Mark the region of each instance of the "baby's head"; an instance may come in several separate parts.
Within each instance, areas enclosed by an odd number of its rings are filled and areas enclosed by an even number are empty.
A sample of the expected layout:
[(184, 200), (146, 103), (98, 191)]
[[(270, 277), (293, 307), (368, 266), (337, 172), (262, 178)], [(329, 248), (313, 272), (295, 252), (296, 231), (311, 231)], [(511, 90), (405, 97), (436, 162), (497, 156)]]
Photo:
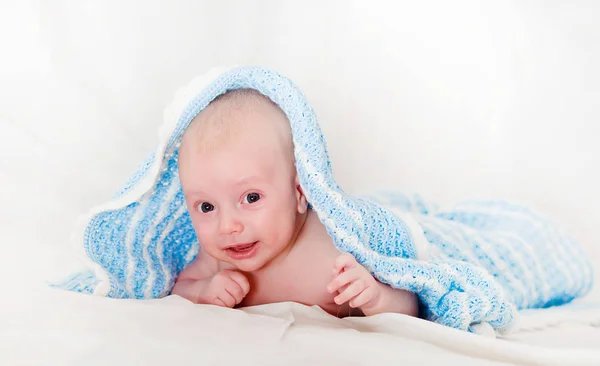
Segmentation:
[(215, 99), (195, 117), (183, 136), (179, 153), (179, 174), (188, 210), (203, 251), (220, 260), (231, 263), (241, 270), (250, 272), (261, 268), (293, 243), (306, 217), (307, 203), (299, 184), (294, 163), (293, 146), (289, 122), (281, 109), (267, 97), (252, 89), (239, 89), (224, 94)]

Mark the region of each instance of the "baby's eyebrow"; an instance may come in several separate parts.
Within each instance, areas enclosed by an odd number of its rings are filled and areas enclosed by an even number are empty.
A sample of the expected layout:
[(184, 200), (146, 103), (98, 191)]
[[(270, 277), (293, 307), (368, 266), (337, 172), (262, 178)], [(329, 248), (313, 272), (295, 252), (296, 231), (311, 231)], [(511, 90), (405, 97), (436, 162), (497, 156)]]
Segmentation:
[(183, 190), (184, 196), (187, 198), (194, 198), (198, 196), (205, 195), (206, 193), (205, 191), (196, 187), (189, 187), (185, 190)]
[(235, 185), (239, 185), (246, 184), (250, 182), (260, 180), (260, 177), (255, 175), (250, 175), (252, 176), (247, 176), (240, 178), (237, 182), (236, 180)]
[(195, 200), (202, 195), (200, 192), (194, 191), (186, 191), (184, 195), (186, 199)]

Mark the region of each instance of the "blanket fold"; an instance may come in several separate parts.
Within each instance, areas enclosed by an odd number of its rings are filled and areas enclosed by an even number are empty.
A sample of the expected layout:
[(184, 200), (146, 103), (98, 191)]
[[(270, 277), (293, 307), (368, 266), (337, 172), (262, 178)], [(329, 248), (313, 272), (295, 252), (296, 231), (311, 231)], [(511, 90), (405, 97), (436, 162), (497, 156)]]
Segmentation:
[(167, 108), (158, 146), (111, 201), (94, 209), (82, 220), (75, 237), (75, 245), (81, 248), (90, 269), (66, 280), (58, 286), (74, 291), (119, 298), (156, 298), (168, 295), (176, 277), (195, 257), (199, 245), (187, 212), (178, 176), (177, 161), (180, 138), (192, 119), (216, 97), (231, 89), (254, 88), (280, 106), (290, 121), (299, 180), (309, 202), (338, 248), (351, 254), (379, 280), (393, 287), (416, 292), (423, 306), (425, 318), (458, 329), (476, 331), (484, 323), (499, 332), (508, 330), (520, 309), (560, 305), (588, 292), (592, 285), (592, 268), (580, 247), (570, 238), (547, 220), (525, 208), (503, 202), (485, 201), (461, 203), (449, 211), (441, 211), (416, 196), (410, 197), (397, 192), (386, 192), (371, 196), (357, 197), (347, 195), (334, 179), (325, 139), (315, 114), (298, 88), (289, 80), (273, 71), (257, 67), (238, 67), (230, 69), (218, 68), (193, 81), (176, 95), (174, 102)]

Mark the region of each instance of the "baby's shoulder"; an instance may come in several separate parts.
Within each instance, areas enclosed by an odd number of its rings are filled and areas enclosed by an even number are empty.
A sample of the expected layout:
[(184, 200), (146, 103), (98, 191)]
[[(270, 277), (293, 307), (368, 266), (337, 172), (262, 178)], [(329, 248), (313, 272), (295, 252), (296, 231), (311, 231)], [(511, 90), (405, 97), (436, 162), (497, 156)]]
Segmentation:
[(303, 234), (300, 240), (304, 240), (310, 243), (317, 244), (321, 248), (331, 248), (334, 244), (333, 240), (330, 235), (329, 235), (325, 226), (320, 220), (317, 214), (312, 209), (307, 212), (309, 212), (303, 233)]
[(339, 251), (335, 246), (333, 240), (327, 232), (325, 227), (313, 211), (308, 217), (305, 227), (302, 234), (297, 240), (296, 245), (298, 249), (297, 251), (300, 257), (310, 257), (314, 260), (334, 260), (339, 255)]

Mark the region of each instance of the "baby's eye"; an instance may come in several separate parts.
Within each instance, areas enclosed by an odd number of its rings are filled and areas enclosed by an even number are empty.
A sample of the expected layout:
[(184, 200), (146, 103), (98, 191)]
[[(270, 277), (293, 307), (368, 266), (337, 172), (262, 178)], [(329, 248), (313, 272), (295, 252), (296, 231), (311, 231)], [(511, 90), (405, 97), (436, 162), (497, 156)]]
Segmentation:
[(249, 204), (253, 203), (257, 201), (261, 198), (259, 194), (257, 193), (250, 193), (246, 195), (244, 199), (244, 203), (249, 203)]
[(199, 208), (202, 213), (207, 213), (214, 210), (214, 206), (211, 204), (207, 202), (204, 202), (199, 205)]

